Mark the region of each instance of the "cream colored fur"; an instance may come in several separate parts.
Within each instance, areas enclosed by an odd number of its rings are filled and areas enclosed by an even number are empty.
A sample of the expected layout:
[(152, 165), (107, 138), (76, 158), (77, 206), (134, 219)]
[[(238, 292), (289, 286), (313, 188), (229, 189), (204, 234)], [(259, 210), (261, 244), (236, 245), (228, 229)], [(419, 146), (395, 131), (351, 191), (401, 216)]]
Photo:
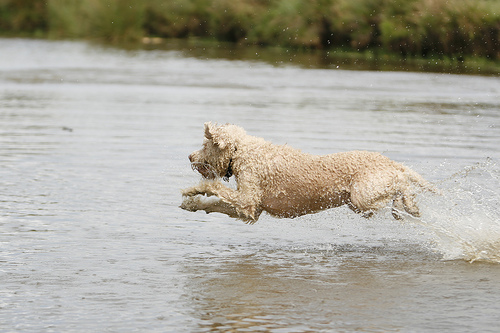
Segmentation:
[[(433, 186), (411, 169), (378, 153), (362, 151), (353, 151), (320, 156), (304, 153), (286, 145), (275, 145), (260, 138), (248, 135), (241, 127), (229, 124), (218, 126), (208, 122), (205, 126), (205, 141), (202, 149), (194, 152), (189, 157), (192, 165), (205, 179), (201, 183), (182, 192), (184, 198), (181, 208), (191, 211), (219, 212), (252, 223), (256, 222), (263, 210), (273, 216), (291, 218), (346, 204), (354, 211), (368, 217), (375, 211), (392, 203), (394, 218), (400, 218), (403, 211), (415, 216), (419, 216), (419, 210), (415, 202), (416, 186), (431, 191), (436, 191)], [(235, 175), (237, 190), (227, 187), (219, 179)], [(203, 195), (218, 197), (214, 200), (205, 199)]]

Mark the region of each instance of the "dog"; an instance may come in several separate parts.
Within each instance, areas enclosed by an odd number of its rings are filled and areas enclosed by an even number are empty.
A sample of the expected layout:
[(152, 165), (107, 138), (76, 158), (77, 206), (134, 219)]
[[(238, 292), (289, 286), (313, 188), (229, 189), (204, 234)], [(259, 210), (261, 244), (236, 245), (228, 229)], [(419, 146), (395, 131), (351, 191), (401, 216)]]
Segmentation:
[[(413, 170), (376, 152), (360, 151), (343, 152), (319, 156), (302, 152), (287, 145), (276, 145), (261, 138), (248, 135), (243, 128), (232, 124), (218, 125), (208, 122), (204, 124), (204, 138), (203, 148), (190, 154), (189, 158), (192, 168), (200, 173), (204, 179), (198, 185), (182, 190), (183, 200), (180, 208), (192, 212), (202, 210), (207, 213), (218, 212), (251, 223), (255, 223), (263, 211), (275, 217), (292, 218), (339, 206), (346, 205), (356, 213), (369, 217), (376, 211), (392, 203), (392, 215), (397, 219), (401, 219), (404, 212), (416, 217), (421, 216), (415, 198), (419, 188), (433, 192), (438, 192), (436, 188)], [(233, 189), (224, 185), (219, 179), (227, 180), (234, 175), (238, 189)], [(203, 196), (216, 196), (215, 200), (208, 199)]]

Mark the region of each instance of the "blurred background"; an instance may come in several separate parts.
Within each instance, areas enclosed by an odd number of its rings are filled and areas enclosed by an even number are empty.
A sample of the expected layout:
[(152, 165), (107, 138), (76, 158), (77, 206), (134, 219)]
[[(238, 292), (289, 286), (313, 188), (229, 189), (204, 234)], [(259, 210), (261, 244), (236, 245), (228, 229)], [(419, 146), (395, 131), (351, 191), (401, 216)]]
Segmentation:
[(472, 67), (481, 67), (482, 71), (497, 74), (500, 55), (500, 2), (495, 0), (313, 0), (309, 1), (293, 0), (87, 0), (78, 1), (58, 0), (0, 0), (0, 34), (7, 36), (25, 36), (49, 38), (84, 38), (119, 44), (162, 44), (165, 38), (200, 38), (206, 41), (231, 42), (241, 45), (277, 46), (305, 50), (323, 50), (323, 56), (337, 56), (340, 52), (344, 58), (353, 52), (358, 57), (366, 58), (405, 59), (437, 58), (440, 64), (457, 65), (470, 61)]

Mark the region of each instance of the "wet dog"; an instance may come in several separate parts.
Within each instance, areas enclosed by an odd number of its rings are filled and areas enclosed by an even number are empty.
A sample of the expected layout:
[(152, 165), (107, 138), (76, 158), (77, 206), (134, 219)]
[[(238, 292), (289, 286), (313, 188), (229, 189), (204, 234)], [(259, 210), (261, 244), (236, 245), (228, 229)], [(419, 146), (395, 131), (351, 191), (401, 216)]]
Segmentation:
[[(377, 210), (391, 204), (393, 216), (399, 220), (404, 212), (416, 217), (420, 215), (415, 199), (418, 188), (436, 192), (434, 186), (413, 170), (378, 153), (363, 151), (344, 152), (321, 156), (304, 153), (287, 145), (275, 145), (261, 138), (248, 135), (241, 127), (230, 124), (218, 126), (209, 122), (204, 124), (205, 136), (203, 148), (189, 155), (192, 167), (202, 175), (204, 179), (200, 184), (182, 191), (184, 199), (180, 207), (189, 211), (203, 210), (207, 213), (218, 212), (251, 223), (256, 222), (263, 211), (273, 216), (291, 218), (320, 211), (326, 209), (346, 205), (355, 212), (367, 217)], [(225, 186), (220, 179), (228, 179), (234, 175), (237, 185), (237, 190)], [(217, 197), (213, 200), (206, 199), (204, 195)]]

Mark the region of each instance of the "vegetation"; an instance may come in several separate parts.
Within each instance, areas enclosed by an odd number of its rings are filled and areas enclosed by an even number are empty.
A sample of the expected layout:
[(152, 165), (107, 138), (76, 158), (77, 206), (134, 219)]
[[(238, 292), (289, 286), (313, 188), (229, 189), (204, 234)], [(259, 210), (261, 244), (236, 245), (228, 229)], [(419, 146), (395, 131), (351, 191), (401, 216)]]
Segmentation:
[(500, 60), (500, 1), (493, 0), (171, 0), (0, 0), (0, 33), (7, 35), (30, 34), (55, 38), (97, 38), (113, 42), (136, 41), (146, 37), (178, 38), (199, 37), (252, 45), (274, 45), (310, 49), (339, 49), (359, 51), (376, 50), (398, 54), (403, 57), (431, 57), (440, 56), (459, 60), (468, 56), (485, 58), (495, 61)]
[(42, 36), (47, 30), (47, 23), (48, 19), (47, 15), (46, 6), (43, 1), (21, 0), (0, 0), (0, 32), (6, 35), (27, 35)]

